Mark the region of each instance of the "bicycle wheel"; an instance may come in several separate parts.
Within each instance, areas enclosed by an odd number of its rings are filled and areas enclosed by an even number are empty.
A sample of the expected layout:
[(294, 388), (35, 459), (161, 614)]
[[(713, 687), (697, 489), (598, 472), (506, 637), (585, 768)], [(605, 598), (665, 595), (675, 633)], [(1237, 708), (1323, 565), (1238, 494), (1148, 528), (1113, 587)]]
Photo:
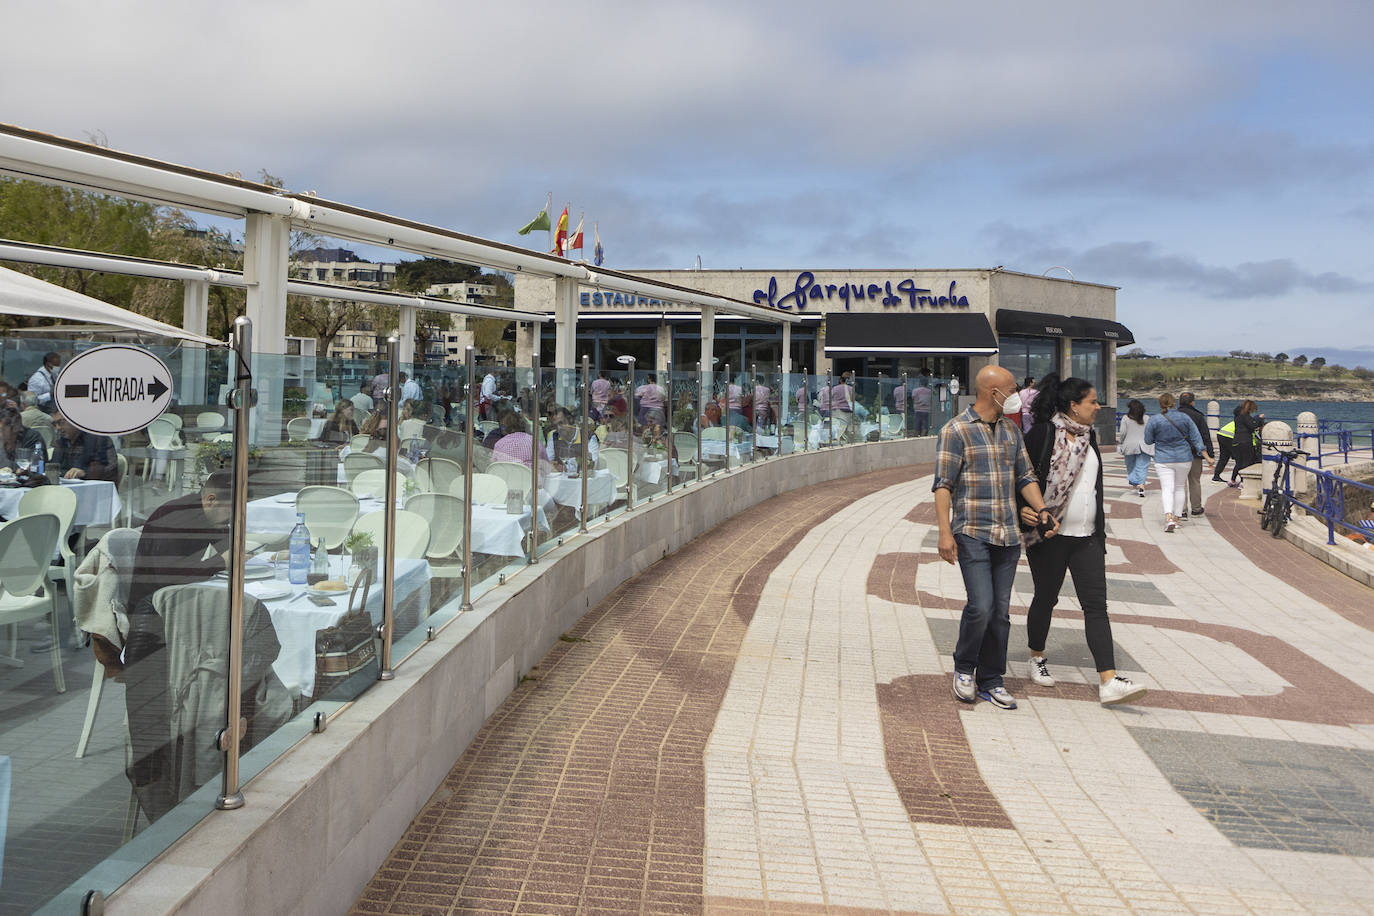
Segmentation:
[(1259, 512), (1260, 518), (1260, 522), (1262, 530), (1269, 530), (1272, 523), (1272, 513), (1274, 505), (1277, 501), (1278, 491), (1272, 489), (1266, 494), (1264, 502)]
[(1282, 537), (1282, 532), (1288, 518), (1290, 510), (1289, 501), (1286, 494), (1280, 493), (1274, 501), (1271, 519), (1271, 536), (1276, 539)]

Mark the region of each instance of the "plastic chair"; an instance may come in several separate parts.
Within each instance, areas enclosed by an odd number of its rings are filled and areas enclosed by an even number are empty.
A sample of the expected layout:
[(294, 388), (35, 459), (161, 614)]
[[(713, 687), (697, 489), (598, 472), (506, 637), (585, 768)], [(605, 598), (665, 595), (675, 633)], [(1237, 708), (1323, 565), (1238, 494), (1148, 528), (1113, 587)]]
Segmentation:
[(463, 474), (463, 467), (455, 460), (434, 456), (421, 460), (417, 469), (417, 476), (424, 475), (421, 479), (422, 484), (427, 480), (429, 485), (425, 488), (430, 492), (441, 493), (451, 493), (455, 482), (461, 485)]
[(623, 449), (602, 448), (599, 453), (599, 459), (615, 478), (617, 493), (622, 494), (626, 492), (627, 483), (629, 475), (628, 466), (628, 452)]
[(505, 481), (501, 477), (486, 473), (474, 473), (472, 480), (472, 500), (474, 504), (505, 505), (508, 487)]
[(294, 441), (307, 441), (311, 439), (311, 418), (301, 417), (288, 421), (286, 429), (288, 439)]
[[(372, 468), (361, 472), (355, 477), (349, 487), (352, 494), (360, 499), (370, 495), (380, 500), (384, 500), (386, 496), (387, 471), (383, 468)], [(405, 479), (403, 475), (396, 473), (397, 486), (396, 493), (400, 494), (404, 492)]]
[(43, 442), (48, 453), (51, 454), (56, 437), (56, 432), (54, 427), (46, 425), (39, 425), (32, 428), (36, 431)]
[(474, 445), (473, 462), (473, 467), (475, 472), (485, 472), (493, 460), (493, 450), (479, 445)]
[(19, 517), (0, 527), (0, 625), (10, 625), (10, 655), (6, 662), (23, 664), (16, 658), (18, 637), (17, 624), (48, 617), (52, 644), (50, 652), (57, 692), (64, 693), (66, 689), (61, 660), (61, 644), (54, 587), (48, 574), (52, 555), (56, 547), (62, 524), (56, 515), (37, 514)]
[(371, 436), (363, 434), (351, 436), (349, 444), (351, 453), (364, 453), (368, 451), (371, 441)]
[(20, 499), (16, 517), (44, 514), (51, 514), (58, 518), (62, 526), (59, 535), (57, 549), (62, 560), (62, 567), (51, 563), (50, 572), (55, 571), (64, 579), (69, 600), (73, 593), (76, 558), (69, 542), (77, 506), (77, 497), (72, 489), (60, 485), (36, 487), (25, 492)]
[(497, 429), (499, 425), (497, 421), (491, 420), (481, 420), (477, 422), (476, 427), (482, 432), (484, 436), (489, 434)]
[[(124, 527), (112, 529), (101, 540), (99, 546), (110, 560), (116, 575), (118, 584), (111, 603), (124, 611), (127, 618), (126, 605), (132, 579), (132, 566), (142, 529)], [(90, 740), (102, 695), (106, 672), (102, 664), (96, 663), (93, 668), (93, 676), (85, 718), (75, 754), (76, 759), (83, 758)]]
[(213, 411), (205, 411), (198, 414), (196, 418), (196, 431), (202, 435), (206, 435), (220, 431), (224, 425), (224, 418), (220, 413)]
[(174, 413), (168, 412), (161, 415), (158, 419), (164, 420), (169, 423), (179, 432), (184, 428), (184, 421), (183, 417)]
[(345, 489), (335, 486), (307, 486), (298, 492), (295, 506), (298, 513), (304, 513), (306, 525), (313, 539), (323, 538), (327, 549), (336, 549), (342, 544), (352, 530), (359, 513), (359, 501), (357, 496)]
[(451, 557), (462, 543), (464, 516), (464, 506), (461, 498), (445, 493), (416, 493), (405, 501), (405, 510), (423, 517), (429, 526), (429, 542), (424, 555), (431, 559), (443, 559)]
[(696, 463), (698, 446), (696, 436), (691, 433), (683, 432), (676, 432), (673, 437), (674, 451), (678, 461), (678, 472), (680, 476), (692, 475), (699, 476), (699, 470)]
[[(179, 452), (185, 448), (180, 432), (180, 418), (173, 419), (175, 415), (165, 414), (150, 422), (146, 429), (150, 449), (168, 452)], [(143, 479), (149, 480), (156, 461), (155, 457), (149, 457), (144, 464)], [(167, 473), (170, 478), (171, 470), (174, 459), (168, 458), (167, 463)]]
[[(406, 509), (396, 510), (396, 535), (394, 556), (398, 558), (421, 559), (425, 557), (430, 538), (429, 523), (420, 515)], [(354, 530), (371, 534), (380, 552), (384, 556), (385, 532), (385, 512), (380, 509), (360, 516), (354, 526)]]
[(493, 461), (484, 473), (502, 478), (508, 489), (518, 489), (522, 494), (527, 494), (531, 487), (531, 468), (521, 463), (504, 461)]
[(385, 469), (385, 461), (377, 456), (360, 452), (354, 452), (344, 457), (343, 464), (345, 483), (350, 487), (359, 474), (368, 470)]
[(399, 423), (399, 436), (401, 441), (418, 437), (423, 438), (425, 423), (424, 419), (416, 418), (412, 418), (403, 420)]

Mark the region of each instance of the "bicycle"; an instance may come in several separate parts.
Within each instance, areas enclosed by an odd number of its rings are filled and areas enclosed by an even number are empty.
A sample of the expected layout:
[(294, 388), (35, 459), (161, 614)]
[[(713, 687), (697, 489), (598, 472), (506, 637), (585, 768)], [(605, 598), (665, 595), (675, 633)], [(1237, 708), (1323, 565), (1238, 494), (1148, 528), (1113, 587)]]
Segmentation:
[(1259, 512), (1262, 530), (1269, 530), (1273, 538), (1280, 538), (1284, 527), (1291, 516), (1291, 498), (1289, 494), (1291, 462), (1299, 456), (1307, 458), (1310, 454), (1300, 449), (1282, 450), (1272, 446), (1278, 454), (1273, 480)]

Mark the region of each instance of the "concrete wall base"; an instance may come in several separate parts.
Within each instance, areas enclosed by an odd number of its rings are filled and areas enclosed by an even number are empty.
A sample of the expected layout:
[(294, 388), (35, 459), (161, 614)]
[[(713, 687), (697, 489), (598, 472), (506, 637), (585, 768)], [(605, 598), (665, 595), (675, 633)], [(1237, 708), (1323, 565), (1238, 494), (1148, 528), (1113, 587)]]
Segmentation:
[(303, 739), (244, 787), (247, 805), (238, 811), (211, 813), (109, 898), (105, 911), (112, 914), (196, 913), (337, 914), (347, 911), (486, 720), (562, 634), (622, 582), (732, 516), (785, 491), (869, 472), (934, 461), (935, 439), (927, 438), (855, 445), (772, 458), (684, 488), (575, 537), (476, 602), (396, 668), (396, 679), (375, 685), (319, 733)]

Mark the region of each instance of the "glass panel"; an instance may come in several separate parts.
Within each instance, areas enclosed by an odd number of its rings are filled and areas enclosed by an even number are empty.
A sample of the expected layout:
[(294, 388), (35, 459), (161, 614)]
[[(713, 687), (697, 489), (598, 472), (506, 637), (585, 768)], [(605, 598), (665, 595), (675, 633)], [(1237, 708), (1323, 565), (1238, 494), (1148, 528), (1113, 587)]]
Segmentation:
[(1103, 343), (1099, 341), (1074, 339), (1070, 357), (1072, 375), (1090, 381), (1099, 392), (1103, 391), (1104, 377)]
[(636, 375), (634, 406), (635, 410), (634, 440), (636, 445), (634, 474), (635, 484), (635, 504), (639, 505), (647, 499), (665, 492), (670, 471), (668, 456), (669, 441), (668, 414), (669, 398), (667, 380), (649, 366), (650, 371), (639, 370)]
[[(227, 351), (147, 345), (172, 371), (171, 407), (147, 428), (115, 438), (82, 433), (53, 416), (53, 403), (40, 396), (51, 375), (39, 372), (50, 352), (65, 366), (77, 353), (121, 340), (52, 340), (8, 339), (0, 353), (0, 375), (7, 380), (0, 399), (0, 501), (0, 517), (7, 521), (0, 549), (10, 619), (0, 653), (23, 661), (22, 668), (0, 658), (0, 800), (9, 810), (3, 845), (4, 886), (0, 910), (30, 913), (53, 900), (60, 911), (78, 912), (80, 898), (89, 888), (109, 893), (214, 808), (223, 758), (210, 744), (224, 722), (224, 676), (196, 674), (202, 655), (222, 658), (228, 642), (228, 592), (221, 571), (230, 539), (231, 475), (223, 471), (202, 486), (196, 478), (193, 431), (199, 413), (225, 414), (206, 400), (228, 374)], [(91, 582), (75, 573), (92, 551), (106, 558)], [(202, 701), (173, 707), (191, 682), (200, 684)], [(25, 518), (50, 513), (60, 518), (56, 531)], [(78, 586), (89, 601), (73, 602)]]
[(1009, 370), (1021, 385), (1030, 384), (1026, 379), (1037, 380), (1056, 370), (1058, 363), (1058, 340), (1050, 338), (1021, 337), (1003, 334), (999, 339), (998, 363)]
[(700, 450), (700, 377), (694, 366), (690, 369), (678, 369), (673, 372), (670, 389), (672, 401), (669, 438), (676, 469), (676, 483), (692, 483), (700, 479), (702, 468)]
[[(476, 366), (475, 412), (477, 416), (472, 461), (472, 597), (498, 584), (502, 575), (513, 575), (528, 563), (529, 530), (534, 522), (530, 468), (533, 433), (527, 415), (534, 382), (529, 369), (519, 370), (479, 356)], [(526, 406), (521, 408), (521, 390)]]
[[(582, 406), (583, 391), (580, 369), (543, 369), (541, 375), (541, 422), (540, 426), (541, 460), (541, 503), (548, 530), (541, 533), (540, 554), (556, 547), (558, 538), (575, 535), (579, 531), (582, 513), (582, 475), (583, 469)], [(613, 495), (614, 487), (609, 485), (610, 472), (599, 472), (593, 467), (588, 478), (588, 503), (606, 504), (608, 488)], [(585, 459), (588, 465), (594, 461), (589, 453)]]

